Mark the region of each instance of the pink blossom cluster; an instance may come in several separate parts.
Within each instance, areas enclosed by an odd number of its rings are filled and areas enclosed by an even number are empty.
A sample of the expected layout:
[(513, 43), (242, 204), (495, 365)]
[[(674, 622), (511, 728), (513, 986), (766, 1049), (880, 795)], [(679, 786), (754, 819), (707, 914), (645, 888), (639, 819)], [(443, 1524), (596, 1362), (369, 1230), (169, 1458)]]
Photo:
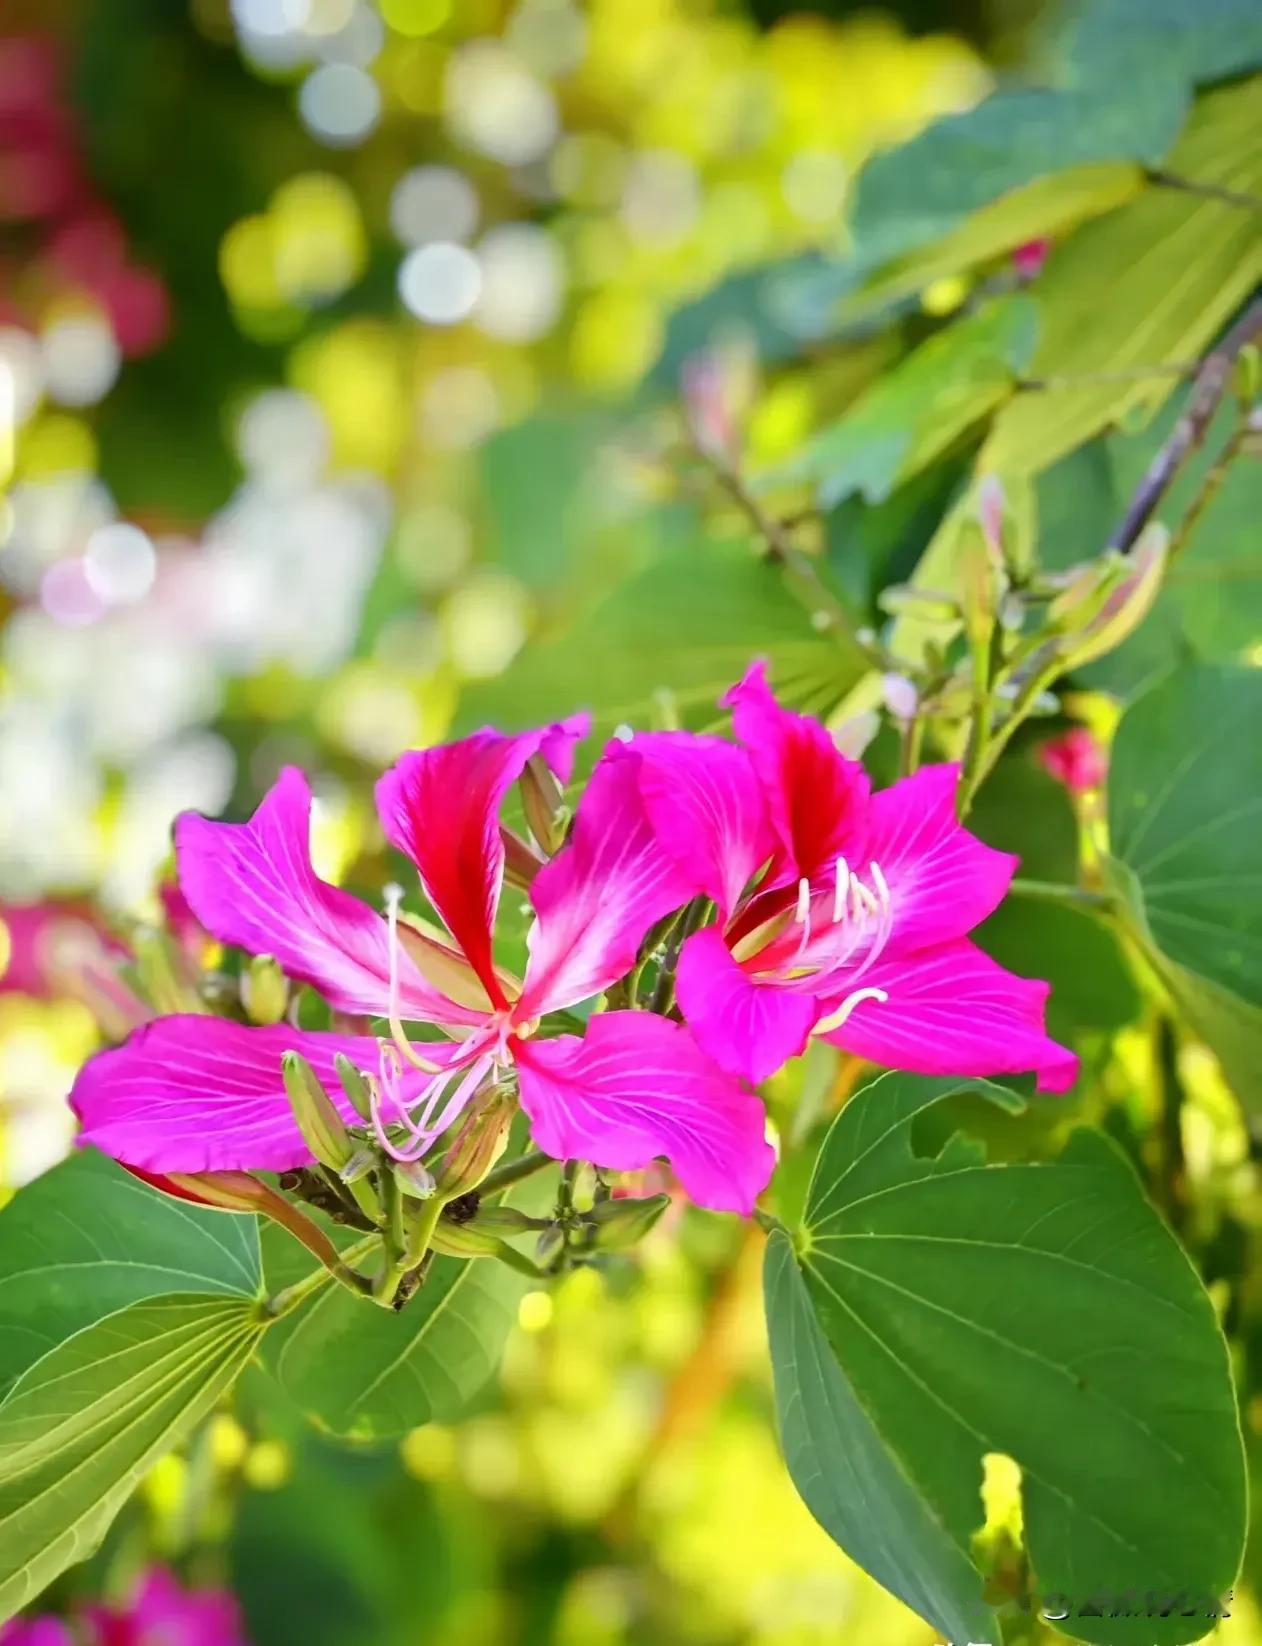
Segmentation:
[(84, 294), (104, 311), (123, 356), (147, 355), (165, 339), (170, 323), (168, 292), (158, 274), (131, 258), (123, 226), (95, 190), (82, 154), (79, 134), (64, 83), (66, 70), (59, 45), (51, 36), (29, 34), (0, 39), (0, 221), (27, 224), (39, 237), (38, 257), (24, 262), (20, 306), (0, 266), (0, 323), (27, 323), (26, 306), (33, 290), (45, 300), (71, 294)]
[[(308, 847), (311, 789), (299, 770), (284, 771), (248, 823), (224, 824), (185, 814), (175, 826), (179, 885), (198, 922), (220, 942), (274, 958), (289, 976), (319, 990), (343, 1026), (325, 1033), (190, 1014), (158, 1018), (85, 1065), (72, 1094), (83, 1140), (148, 1175), (299, 1168), (312, 1158), (283, 1091), (280, 1060), (288, 1049), (304, 1055), (351, 1125), (360, 1124), (334, 1073), (339, 1052), (366, 1075), (379, 1145), (399, 1161), (420, 1161), (489, 1085), (515, 1090), (538, 1148), (558, 1159), (583, 1159), (615, 1172), (639, 1170), (664, 1157), (696, 1203), (748, 1213), (775, 1164), (756, 1087), (818, 1038), (875, 1064), (929, 1074), (977, 1076), (1034, 1071), (1043, 1090), (1062, 1091), (1075, 1079), (1076, 1058), (1044, 1032), (1045, 984), (1004, 971), (967, 936), (1004, 898), (1017, 860), (984, 844), (956, 821), (957, 767), (931, 764), (879, 793), (818, 720), (782, 707), (758, 662), (726, 696), (734, 738), (675, 731), (616, 736), (597, 758), (570, 826), (555, 840), (545, 820), (529, 840), (504, 827), (500, 813), (514, 784), (537, 797), (570, 783), (586, 716), (511, 735), (488, 727), (454, 744), (406, 753), (376, 786), (384, 836), (410, 860), (436, 921), (405, 911), (394, 887), (383, 914), (315, 874)], [(506, 872), (527, 891), (531, 916), (524, 976), (513, 976), (495, 956), (495, 926)], [(651, 964), (666, 982), (644, 1010), (626, 980)]]
[(86, 1608), (70, 1622), (50, 1615), (12, 1621), (0, 1626), (0, 1646), (246, 1646), (236, 1602), (229, 1593), (217, 1589), (201, 1590), (185, 1589), (171, 1571), (156, 1566), (144, 1573), (127, 1602), (120, 1606), (93, 1605)]

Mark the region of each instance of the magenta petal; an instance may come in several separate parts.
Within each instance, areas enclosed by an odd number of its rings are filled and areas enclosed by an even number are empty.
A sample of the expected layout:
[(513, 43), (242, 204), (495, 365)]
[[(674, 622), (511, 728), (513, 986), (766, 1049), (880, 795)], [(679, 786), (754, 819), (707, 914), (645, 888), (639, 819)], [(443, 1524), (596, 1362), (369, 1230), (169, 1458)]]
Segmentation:
[(373, 1073), (378, 1068), (379, 1042), (371, 1037), (305, 1032), (283, 1025), (258, 1028), (211, 1016), (177, 1015), (158, 1019), (140, 1028), (119, 1047), (96, 1054), (80, 1071), (69, 1099), (81, 1125), (79, 1142), (92, 1144), (118, 1161), (157, 1174), (229, 1170), (286, 1170), (313, 1160), (292, 1116), (281, 1078), (281, 1054), (292, 1048), (308, 1059), (347, 1123), (357, 1123), (332, 1067), (335, 1053), (342, 1052), (362, 1069)]
[(754, 1083), (761, 1082), (804, 1049), (821, 1010), (813, 996), (774, 982), (755, 982), (737, 965), (717, 928), (708, 927), (690, 936), (682, 947), (677, 972), (676, 987), (680, 1008), (699, 1043), (722, 1068)]
[(958, 822), (955, 807), (960, 767), (950, 764), (927, 766), (871, 797), (865, 859), (849, 867), (867, 880), (869, 862), (876, 862), (890, 889), (892, 905), (891, 950), (907, 952), (961, 937), (992, 913), (1004, 897), (1019, 859), (987, 846)]
[[(311, 864), (309, 848), (311, 792), (305, 776), (293, 767), (284, 769), (247, 824), (215, 823), (191, 812), (181, 815), (174, 828), (180, 887), (199, 922), (219, 940), (256, 954), (271, 953), (290, 976), (313, 985), (339, 1010), (384, 1016), (389, 1005), (389, 948), (386, 921), (356, 897), (319, 879)], [(456, 1007), (425, 983), (405, 953), (399, 955), (401, 1016), (457, 1025), (477, 1021), (476, 1013)]]
[(404, 755), (375, 786), (378, 811), (386, 837), (415, 863), (427, 894), (498, 1008), (506, 1003), (492, 960), (492, 930), (503, 877), (504, 851), (499, 832), (499, 809), (510, 787), (519, 778), (531, 756), (540, 752), (563, 782), (571, 769), (574, 744), (586, 734), (589, 717), (581, 715), (514, 736), (487, 727), (460, 741)]
[(572, 1036), (516, 1043), (522, 1106), (531, 1121), (535, 1144), (557, 1159), (583, 1159), (610, 1170), (636, 1170), (665, 1155), (690, 1198), (702, 1206), (748, 1214), (774, 1168), (774, 1153), (766, 1141), (763, 1106), (746, 1087), (717, 1068), (703, 1053), (685, 1027), (645, 1012), (623, 1011), (593, 1016), (583, 1039)]
[(530, 957), (517, 1020), (532, 1018), (597, 994), (630, 971), (642, 939), (656, 920), (685, 903), (694, 889), (691, 881), (657, 842), (640, 799), (638, 761), (621, 742), (613, 741), (595, 767), (579, 807), (570, 841), (535, 877), (529, 895), (539, 918), (529, 934)]
[(639, 787), (649, 819), (661, 847), (673, 857), (690, 880), (692, 889), (713, 899), (725, 916), (733, 911), (752, 875), (773, 855), (777, 840), (769, 821), (759, 780), (747, 751), (718, 737), (680, 732), (638, 734), (627, 747), (639, 760)]
[(781, 847), (768, 882), (832, 873), (838, 855), (852, 861), (864, 851), (869, 780), (861, 764), (842, 755), (826, 728), (817, 719), (782, 709), (768, 686), (765, 663), (758, 661), (724, 697), (722, 703), (731, 708), (735, 733), (747, 749), (764, 789), (771, 819)]
[(1077, 1075), (1078, 1057), (1046, 1036), (1043, 1012), (1050, 985), (1009, 973), (969, 941), (961, 939), (902, 958), (884, 957), (864, 977), (863, 986), (883, 989), (889, 997), (884, 1003), (871, 999), (860, 1002), (843, 1025), (823, 1036), (853, 1054), (887, 1067), (925, 1074), (975, 1076), (1037, 1072), (1039, 1090), (1058, 1092), (1069, 1089)]

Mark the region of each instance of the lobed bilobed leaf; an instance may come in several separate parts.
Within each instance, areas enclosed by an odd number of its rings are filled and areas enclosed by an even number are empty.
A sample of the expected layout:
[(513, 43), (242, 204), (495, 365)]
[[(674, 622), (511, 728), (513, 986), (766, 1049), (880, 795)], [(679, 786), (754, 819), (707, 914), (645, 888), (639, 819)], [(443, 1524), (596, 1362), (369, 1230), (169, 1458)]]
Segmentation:
[[(979, 1597), (966, 1576), (972, 1537), (982, 1522), (980, 1487), (985, 1457), (1005, 1454), (1021, 1468), (1026, 1543), (1035, 1595), (1069, 1597), (1065, 1632), (1110, 1646), (1195, 1640), (1210, 1626), (1205, 1611), (1234, 1581), (1243, 1546), (1245, 1503), (1243, 1456), (1226, 1350), (1209, 1297), (1122, 1157), (1098, 1133), (1078, 1132), (1059, 1161), (989, 1167), (958, 1140), (934, 1160), (916, 1156), (912, 1130), (918, 1114), (955, 1092), (978, 1084), (887, 1075), (843, 1110), (822, 1147), (797, 1243), (799, 1275), (786, 1268), (782, 1241), (769, 1256), (769, 1306), (778, 1403), (791, 1469), (810, 1507), (849, 1553), (942, 1631), (974, 1630)], [(1130, 1590), (1192, 1594), (1197, 1615), (1133, 1616), (1092, 1615), (1092, 1603), (1105, 1595), (1118, 1604)], [(889, 1545), (896, 1525), (914, 1529), (918, 1556), (906, 1562)], [(805, 1332), (790, 1281), (809, 1299), (820, 1336)], [(820, 1369), (819, 1343), (829, 1344), (837, 1367)]]

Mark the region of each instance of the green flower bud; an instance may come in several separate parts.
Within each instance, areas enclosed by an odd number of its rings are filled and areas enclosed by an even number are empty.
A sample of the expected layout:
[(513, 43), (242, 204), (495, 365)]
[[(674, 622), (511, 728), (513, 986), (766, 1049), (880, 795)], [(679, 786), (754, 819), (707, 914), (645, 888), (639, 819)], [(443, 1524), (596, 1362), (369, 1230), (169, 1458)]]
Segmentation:
[(497, 1255), (503, 1243), (496, 1235), (483, 1232), (470, 1223), (456, 1223), (441, 1217), (431, 1236), (430, 1245), (436, 1252), (457, 1257), (472, 1257)]
[(561, 1254), (565, 1245), (565, 1231), (560, 1224), (552, 1224), (541, 1233), (535, 1247), (536, 1260), (541, 1269), (547, 1269)]
[(334, 1067), (344, 1091), (356, 1114), (366, 1123), (371, 1121), (371, 1110), (370, 1089), (364, 1074), (341, 1052), (334, 1055)]
[(318, 1162), (338, 1173), (353, 1156), (355, 1151), (343, 1122), (308, 1061), (292, 1049), (282, 1055), (282, 1077), (295, 1119), (305, 1140)]
[(514, 1106), (505, 1093), (492, 1088), (466, 1120), (445, 1156), (436, 1180), (437, 1190), (446, 1201), (476, 1189), (506, 1150)]
[(341, 1181), (348, 1186), (356, 1184), (368, 1176), (378, 1163), (378, 1154), (374, 1148), (366, 1146), (357, 1150), (338, 1172)]
[(596, 1249), (604, 1251), (622, 1251), (632, 1247), (651, 1231), (670, 1203), (670, 1196), (663, 1193), (643, 1199), (610, 1199), (595, 1206), (589, 1216), (594, 1229), (593, 1243)]
[(1162, 525), (1154, 523), (1147, 527), (1128, 556), (1108, 556), (1083, 568), (1049, 610), (1050, 621), (1064, 635), (1058, 646), (1067, 668), (1077, 668), (1106, 654), (1128, 637), (1148, 613), (1156, 599), (1164, 577), (1170, 535)]
[(251, 1023), (261, 1026), (276, 1024), (282, 1020), (288, 1001), (288, 984), (284, 974), (274, 957), (265, 954), (253, 957), (242, 972), (240, 984), (241, 999)]
[(410, 1198), (425, 1200), (432, 1198), (437, 1187), (433, 1173), (420, 1161), (412, 1162), (393, 1161), (390, 1165), (403, 1193)]
[(159, 1014), (202, 1013), (205, 1008), (178, 948), (168, 934), (150, 927), (140, 927), (131, 935), (131, 944), (135, 958), (136, 972), (144, 996)]
[(564, 842), (564, 818), (562, 814), (562, 796), (556, 781), (542, 756), (537, 754), (529, 759), (520, 781), (520, 786), (526, 819), (535, 840), (546, 855), (552, 856)]

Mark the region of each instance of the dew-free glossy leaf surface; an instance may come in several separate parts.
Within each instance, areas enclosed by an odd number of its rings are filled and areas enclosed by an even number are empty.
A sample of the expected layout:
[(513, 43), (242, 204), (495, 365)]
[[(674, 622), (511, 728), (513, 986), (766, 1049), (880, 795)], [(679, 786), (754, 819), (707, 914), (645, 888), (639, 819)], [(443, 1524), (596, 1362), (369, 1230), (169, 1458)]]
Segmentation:
[(253, 1296), (258, 1292), (261, 1274), (256, 1219), (217, 1212), (161, 1195), (94, 1150), (82, 1150), (21, 1190), (0, 1215), (0, 1393), (31, 1364), (73, 1333), (128, 1304), (174, 1292)]
[[(1065, 1593), (1085, 1605), (1095, 1594), (1159, 1588), (1188, 1589), (1211, 1599), (1231, 1587), (1245, 1533), (1243, 1459), (1226, 1350), (1209, 1297), (1122, 1157), (1097, 1133), (1080, 1132), (1057, 1162), (988, 1166), (958, 1140), (935, 1158), (917, 1157), (912, 1129), (918, 1115), (962, 1084), (887, 1075), (850, 1102), (824, 1141), (807, 1204), (799, 1247), (804, 1285), (846, 1382), (894, 1464), (961, 1556), (982, 1521), (980, 1486), (985, 1455), (1006, 1454), (1021, 1467), (1027, 1544), (1037, 1593)], [(1068, 1633), (1112, 1646), (1189, 1641), (1206, 1632), (1204, 1618), (1072, 1618), (1061, 1625)], [(853, 1531), (843, 1545), (860, 1559)]]
[(0, 1406), (0, 1619), (22, 1608), (68, 1566), (88, 1556), (146, 1470), (205, 1414), (242, 1369), (263, 1329), (254, 1304), (247, 1300), (196, 1296), (173, 1296), (134, 1304), (88, 1326), (30, 1367)]

